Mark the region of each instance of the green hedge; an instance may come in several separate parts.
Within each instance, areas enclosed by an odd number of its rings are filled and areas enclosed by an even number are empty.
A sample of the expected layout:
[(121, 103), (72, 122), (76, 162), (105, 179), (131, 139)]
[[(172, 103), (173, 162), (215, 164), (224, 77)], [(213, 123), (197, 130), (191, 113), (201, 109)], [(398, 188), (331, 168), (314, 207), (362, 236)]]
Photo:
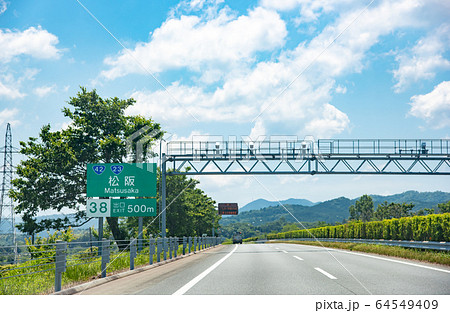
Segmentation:
[(305, 230), (296, 230), (282, 233), (266, 235), (268, 239), (305, 238), (312, 238), (312, 235), (317, 238), (348, 238), (371, 239), (413, 240), (420, 241), (450, 241), (450, 212), (443, 214), (436, 214), (424, 216), (402, 217), (404, 218), (367, 222), (351, 222), (343, 225), (322, 227)]

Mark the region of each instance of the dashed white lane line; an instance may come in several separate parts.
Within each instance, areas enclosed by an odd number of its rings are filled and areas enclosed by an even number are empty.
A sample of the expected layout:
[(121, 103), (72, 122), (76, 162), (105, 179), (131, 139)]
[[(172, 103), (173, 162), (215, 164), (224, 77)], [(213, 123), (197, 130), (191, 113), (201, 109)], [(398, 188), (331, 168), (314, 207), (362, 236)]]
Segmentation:
[(301, 261), (303, 261), (303, 259), (297, 256), (292, 256), (295, 258)]
[(328, 278), (333, 279), (337, 279), (337, 278), (325, 271), (320, 268), (316, 267), (315, 270), (316, 270), (328, 277)]
[(277, 250), (281, 249), (277, 247), (274, 249), (279, 249)]
[(224, 257), (210, 267), (185, 285), (176, 291), (173, 295), (182, 295), (188, 291), (200, 281), (216, 268), (229, 257), (235, 252), (238, 246), (239, 245), (235, 245), (235, 248), (229, 253)]
[(288, 252), (284, 250), (280, 250), (283, 251), (281, 252), (288, 253)]

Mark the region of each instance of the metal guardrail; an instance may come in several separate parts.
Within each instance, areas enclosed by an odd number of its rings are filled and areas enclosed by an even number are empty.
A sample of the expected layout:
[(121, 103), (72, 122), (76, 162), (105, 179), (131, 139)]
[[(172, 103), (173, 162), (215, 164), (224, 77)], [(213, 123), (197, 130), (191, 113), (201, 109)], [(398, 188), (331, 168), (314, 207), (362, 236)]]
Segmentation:
[[(69, 269), (73, 270), (78, 266), (89, 265), (100, 277), (106, 277), (109, 265), (116, 260), (125, 258), (130, 270), (135, 270), (135, 259), (139, 257), (141, 266), (143, 258), (148, 260), (147, 265), (175, 258), (180, 254), (184, 255), (197, 252), (222, 243), (224, 238), (218, 237), (177, 237), (155, 238), (150, 237), (149, 239), (140, 240), (132, 238), (124, 241), (114, 241), (105, 239), (101, 241), (79, 242), (72, 242), (58, 241), (54, 244), (40, 245), (44, 250), (29, 251), (25, 245), (18, 248), (24, 253), (14, 256), (14, 260), (18, 260), (16, 265), (9, 262), (0, 263), (0, 294), (17, 294), (11, 291), (15, 284), (28, 284), (20, 279), (43, 280), (47, 281), (39, 288), (40, 292), (49, 292), (52, 288), (51, 280), (54, 276), (54, 291), (59, 292), (63, 286), (63, 273)], [(45, 274), (45, 280), (38, 275)], [(0, 256), (9, 257), (3, 254)]]
[[(392, 240), (387, 240), (379, 239), (381, 240), (371, 239), (354, 239), (332, 238), (318, 238), (316, 239), (322, 242), (349, 242), (356, 243), (377, 244), (413, 248), (435, 250), (446, 251), (450, 251), (450, 242), (421, 241), (414, 241)], [(269, 241), (316, 241), (312, 238), (287, 238), (285, 239), (272, 239)], [(259, 241), (260, 243), (267, 242), (268, 241)]]

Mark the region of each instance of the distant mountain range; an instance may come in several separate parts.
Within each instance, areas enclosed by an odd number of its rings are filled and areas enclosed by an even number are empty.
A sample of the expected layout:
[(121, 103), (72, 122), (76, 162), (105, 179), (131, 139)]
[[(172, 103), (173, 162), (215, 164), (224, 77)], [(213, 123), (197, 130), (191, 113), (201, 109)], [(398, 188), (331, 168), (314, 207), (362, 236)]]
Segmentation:
[[(283, 217), (288, 222), (293, 223), (297, 220), (301, 222), (312, 222), (323, 221), (329, 223), (341, 222), (345, 219), (349, 219), (349, 207), (355, 203), (359, 198), (351, 199), (342, 197), (318, 203), (314, 203), (304, 199), (291, 199), (280, 201), (283, 205), (282, 207), (279, 202), (268, 201), (263, 199), (259, 199), (249, 203), (239, 210), (239, 215), (221, 219), (220, 224), (225, 226), (238, 222), (249, 223), (256, 226), (277, 220)], [(413, 203), (415, 206), (413, 212), (423, 208), (435, 208), (440, 203), (450, 201), (450, 193), (442, 192), (438, 191), (434, 192), (426, 192), (408, 191), (404, 193), (386, 196), (376, 195), (371, 195), (376, 210), (378, 205), (385, 201), (399, 203)], [(289, 209), (289, 213), (284, 209)], [(267, 202), (270, 205), (266, 206)], [(305, 204), (301, 205), (300, 202)]]
[[(251, 202), (239, 209), (239, 215), (235, 216), (229, 216), (221, 219), (220, 224), (225, 226), (233, 223), (240, 222), (249, 223), (256, 226), (277, 220), (284, 217), (287, 222), (294, 223), (296, 219), (302, 222), (311, 222), (324, 221), (328, 223), (340, 222), (349, 217), (349, 207), (360, 198), (350, 199), (342, 197), (317, 203), (304, 199), (295, 199), (293, 198), (281, 201), (284, 207), (288, 209), (290, 214), (282, 207), (278, 201), (270, 201), (263, 199), (259, 199)], [(413, 210), (416, 211), (423, 208), (435, 208), (440, 203), (444, 203), (450, 201), (450, 193), (437, 191), (435, 192), (426, 192), (408, 191), (404, 193), (386, 196), (376, 195), (371, 195), (376, 210), (378, 205), (385, 201), (399, 203), (413, 203), (415, 206)], [(93, 219), (77, 229), (86, 229), (92, 226), (98, 228), (98, 223), (97, 219)], [(57, 218), (63, 215), (53, 215), (43, 216), (37, 217), (38, 221), (44, 218)], [(0, 232), (4, 232), (8, 225), (6, 225), (7, 221), (3, 220), (1, 226)], [(22, 222), (20, 217), (16, 216), (15, 222), (17, 224)], [(47, 234), (44, 231), (41, 236)], [(296, 216), (293, 219), (292, 215)]]
[[(59, 214), (54, 214), (50, 215), (38, 216), (37, 219), (38, 222), (44, 219), (49, 219), (64, 218), (65, 216), (69, 217), (69, 219), (73, 218), (74, 221), (74, 214), (65, 214), (67, 215)], [(93, 226), (96, 228), (98, 227), (98, 220), (94, 218), (85, 224), (81, 226), (76, 228), (77, 229), (88, 229)], [(7, 223), (11, 223), (11, 219), (3, 219), (1, 224), (0, 227), (0, 233), (3, 232), (8, 231), (9, 233), (10, 228), (10, 224)], [(21, 220), (20, 216), (16, 216), (15, 219), (15, 223), (16, 225), (22, 223), (22, 218)], [(37, 234), (40, 236), (45, 236), (47, 235), (47, 231), (44, 231)], [(16, 231), (18, 232), (17, 228)], [(50, 232), (53, 233), (53, 231)]]
[[(263, 199), (257, 199), (247, 204), (241, 208), (239, 208), (239, 212), (244, 212), (253, 210), (257, 210), (263, 208), (273, 206), (278, 206), (280, 202), (276, 201), (270, 201)], [(286, 200), (280, 201), (283, 205), (289, 204), (293, 204), (305, 206), (312, 206), (319, 203), (315, 203), (305, 199), (297, 199), (291, 198)]]

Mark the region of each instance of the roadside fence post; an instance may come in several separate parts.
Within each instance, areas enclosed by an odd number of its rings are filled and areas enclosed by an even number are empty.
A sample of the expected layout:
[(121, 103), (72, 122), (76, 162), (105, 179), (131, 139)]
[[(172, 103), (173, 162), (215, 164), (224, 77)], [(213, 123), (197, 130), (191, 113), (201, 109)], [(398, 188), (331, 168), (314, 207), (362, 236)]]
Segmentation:
[(158, 264), (161, 260), (161, 256), (162, 244), (161, 240), (162, 240), (161, 238), (157, 238), (156, 240), (157, 244), (157, 260), (156, 260)]
[(193, 246), (193, 252), (195, 253), (196, 252), (197, 242), (197, 237), (194, 237)]
[(186, 246), (187, 242), (186, 239), (187, 239), (184, 235), (183, 237), (183, 243), (182, 254), (185, 255), (186, 250)]
[(173, 245), (173, 238), (171, 237), (169, 237), (169, 259), (172, 259)]
[(102, 246), (101, 265), (101, 276), (102, 278), (106, 277), (106, 271), (107, 263), (111, 262), (110, 261), (110, 240), (103, 238), (102, 241)]
[(192, 238), (190, 235), (188, 238), (188, 251), (189, 255), (191, 253), (192, 245)]
[(62, 286), (62, 273), (66, 271), (66, 260), (67, 242), (58, 240), (56, 242), (55, 263), (55, 292), (57, 292), (61, 290)]
[(175, 237), (174, 242), (175, 246), (174, 244), (174, 258), (176, 258), (178, 254), (179, 238), (177, 237)]
[(163, 259), (166, 260), (167, 260), (167, 256), (168, 244), (168, 238), (166, 237), (164, 238), (163, 239)]
[(155, 239), (154, 239), (151, 234), (149, 237), (149, 264), (152, 265), (153, 263), (153, 256), (155, 253)]
[(134, 260), (137, 255), (136, 239), (132, 238), (131, 237), (130, 250), (130, 270), (134, 270)]

